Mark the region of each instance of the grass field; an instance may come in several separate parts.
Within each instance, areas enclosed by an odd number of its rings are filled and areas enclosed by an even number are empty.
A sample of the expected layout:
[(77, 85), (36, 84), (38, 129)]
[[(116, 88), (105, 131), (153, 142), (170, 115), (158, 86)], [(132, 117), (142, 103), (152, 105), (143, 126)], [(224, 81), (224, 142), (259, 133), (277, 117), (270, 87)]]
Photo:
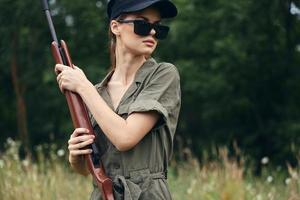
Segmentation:
[[(239, 161), (229, 160), (226, 149), (221, 149), (218, 154), (219, 158), (215, 161), (208, 161), (200, 164), (197, 160), (190, 157), (187, 162), (179, 164), (173, 160), (169, 169), (168, 180), (171, 192), (175, 200), (300, 200), (300, 182), (299, 175), (300, 171), (298, 168), (278, 169), (272, 170), (268, 168), (267, 158), (262, 162), (266, 165), (260, 177), (254, 176), (250, 173), (251, 169), (247, 168), (243, 161)], [(78, 175), (72, 172), (67, 163), (65, 152), (64, 150), (59, 150), (54, 146), (50, 146), (49, 156), (45, 158), (42, 153), (44, 147), (37, 148), (38, 159), (34, 162), (28, 159), (21, 160), (18, 155), (19, 143), (12, 140), (7, 140), (7, 150), (0, 155), (0, 199), (7, 200), (78, 200), (89, 199), (89, 195), (92, 189), (91, 178)]]

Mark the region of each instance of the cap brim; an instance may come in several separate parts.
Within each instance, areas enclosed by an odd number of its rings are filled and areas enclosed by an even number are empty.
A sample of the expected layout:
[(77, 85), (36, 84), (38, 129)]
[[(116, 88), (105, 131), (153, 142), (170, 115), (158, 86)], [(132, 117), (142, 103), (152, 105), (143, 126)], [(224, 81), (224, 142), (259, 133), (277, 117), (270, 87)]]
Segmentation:
[(138, 3), (129, 9), (123, 11), (126, 12), (126, 13), (139, 11), (149, 7), (152, 6), (156, 7), (159, 11), (161, 16), (161, 18), (172, 18), (176, 16), (178, 12), (176, 7), (171, 1), (161, 0), (157, 0), (155, 1), (148, 1), (140, 3)]

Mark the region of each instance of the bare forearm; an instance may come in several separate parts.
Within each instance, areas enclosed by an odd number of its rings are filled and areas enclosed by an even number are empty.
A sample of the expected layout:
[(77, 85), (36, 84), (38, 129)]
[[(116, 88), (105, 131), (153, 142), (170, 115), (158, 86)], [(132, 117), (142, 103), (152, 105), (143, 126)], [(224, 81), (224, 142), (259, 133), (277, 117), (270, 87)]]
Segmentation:
[(114, 112), (106, 103), (98, 93), (94, 86), (88, 81), (81, 86), (77, 91), (80, 95), (87, 106), (92, 113), (95, 119), (101, 128), (104, 133), (117, 149), (121, 151), (125, 151), (130, 149), (136, 145), (148, 132), (152, 129), (159, 118), (159, 114), (156, 112), (134, 113), (129, 115), (126, 120), (121, 117)]
[(78, 158), (80, 159), (76, 159), (76, 161), (75, 162), (73, 158), (72, 160), (72, 156), (69, 156), (69, 159), (70, 165), (74, 171), (80, 174), (85, 176), (89, 174), (88, 167), (87, 169), (86, 159), (85, 161), (84, 156), (79, 156)]
[(127, 135), (128, 130), (127, 123), (124, 119), (116, 114), (105, 102), (91, 83), (89, 81), (89, 84), (87, 84), (79, 90), (79, 93), (83, 99), (83, 100), (89, 109), (92, 113), (95, 119), (96, 120), (103, 131), (112, 143), (117, 147), (122, 146), (122, 142), (126, 142), (131, 139), (127, 137), (130, 135), (128, 133)]

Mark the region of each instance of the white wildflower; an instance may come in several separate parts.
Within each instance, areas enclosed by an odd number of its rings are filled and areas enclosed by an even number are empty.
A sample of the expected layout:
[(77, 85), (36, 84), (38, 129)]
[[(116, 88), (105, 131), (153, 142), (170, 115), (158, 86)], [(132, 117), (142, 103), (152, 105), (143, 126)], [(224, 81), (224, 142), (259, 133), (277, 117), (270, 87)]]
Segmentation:
[(96, 5), (97, 8), (101, 8), (103, 5), (104, 4), (100, 1), (98, 1), (97, 0)]
[(275, 198), (274, 197), (273, 193), (271, 192), (268, 193), (268, 198), (271, 199)]
[(300, 45), (298, 45), (300, 44), (296, 45), (296, 51), (299, 52), (300, 52)]
[(29, 165), (30, 164), (28, 159), (26, 159), (22, 161), (22, 165), (25, 167), (28, 167)]
[(15, 144), (15, 141), (11, 138), (10, 137), (6, 139), (8, 140), (6, 141), (9, 146), (15, 146), (16, 142)]
[(273, 177), (272, 176), (268, 176), (266, 181), (269, 183), (273, 182)]
[(68, 27), (70, 27), (74, 26), (74, 17), (71, 15), (67, 15), (65, 18), (65, 22)]
[(49, 5), (54, 5), (56, 2), (56, 0), (49, 0), (48, 4), (49, 2)]
[(262, 200), (262, 197), (259, 193), (256, 197), (256, 200)]
[(264, 165), (268, 164), (269, 162), (269, 158), (268, 157), (264, 157), (261, 159), (261, 163)]
[(292, 2), (290, 5), (290, 13), (293, 15), (300, 15), (300, 10), (296, 5), (296, 4)]
[(188, 188), (187, 192), (189, 195), (192, 194), (194, 187), (195, 186), (197, 181), (194, 179), (193, 179), (189, 188)]
[(0, 168), (3, 168), (4, 166), (4, 161), (0, 159)]
[(63, 149), (59, 149), (57, 152), (57, 154), (60, 158), (61, 157), (65, 155), (65, 151)]
[(285, 182), (286, 185), (290, 184), (291, 180), (291, 178), (287, 178), (286, 177)]

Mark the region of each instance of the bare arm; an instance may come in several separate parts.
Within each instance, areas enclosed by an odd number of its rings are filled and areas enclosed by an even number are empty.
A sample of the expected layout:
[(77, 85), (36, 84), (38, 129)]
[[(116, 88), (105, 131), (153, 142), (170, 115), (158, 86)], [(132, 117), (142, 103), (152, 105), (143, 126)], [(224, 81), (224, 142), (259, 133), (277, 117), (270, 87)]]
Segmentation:
[(130, 114), (126, 120), (121, 117), (111, 110), (111, 108), (106, 104), (92, 84), (89, 81), (88, 84), (84, 84), (78, 91), (81, 96), (88, 107), (92, 113), (95, 119), (103, 131), (109, 139), (116, 147), (119, 151), (125, 151), (130, 149), (136, 145), (149, 131), (153, 128), (159, 117), (159, 114), (156, 112), (134, 113)]
[(82, 71), (78, 68), (74, 69), (61, 65), (56, 65), (56, 71), (63, 71), (58, 76), (58, 80), (61, 91), (65, 89), (77, 92), (80, 95), (87, 106), (100, 126), (104, 133), (117, 149), (121, 151), (125, 151), (130, 149), (134, 147), (155, 125), (159, 118), (159, 114), (156, 112), (134, 113), (130, 114), (126, 120), (119, 116), (115, 113), (111, 109), (105, 102), (94, 87), (91, 82), (87, 79)]

